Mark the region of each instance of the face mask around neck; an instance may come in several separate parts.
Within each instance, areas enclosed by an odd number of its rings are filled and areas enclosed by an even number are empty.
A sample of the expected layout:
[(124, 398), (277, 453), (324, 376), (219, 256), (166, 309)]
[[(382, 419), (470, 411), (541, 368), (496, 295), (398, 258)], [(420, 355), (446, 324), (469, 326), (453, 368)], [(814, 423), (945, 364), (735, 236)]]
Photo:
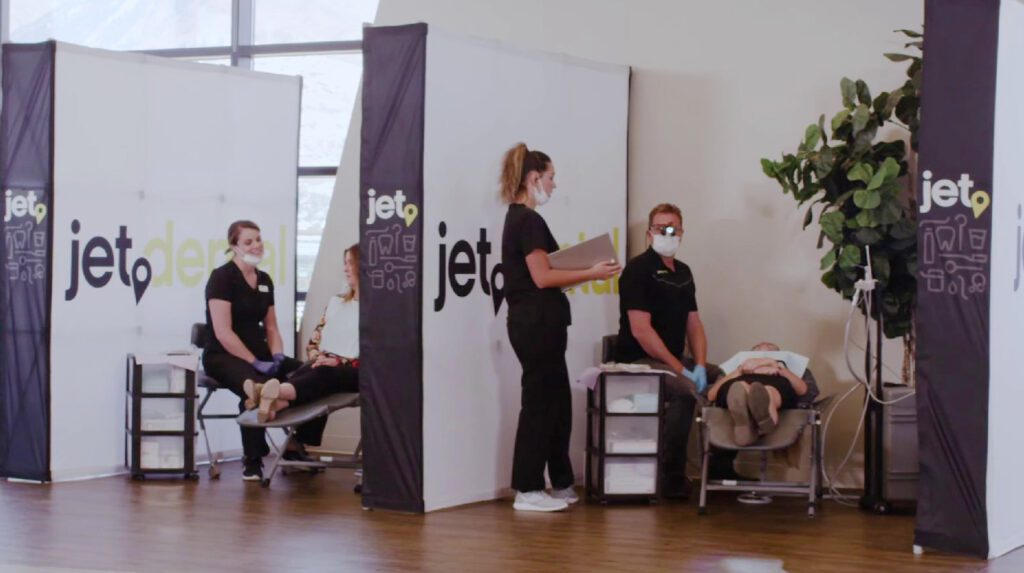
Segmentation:
[(536, 206), (541, 206), (548, 202), (550, 198), (550, 195), (544, 192), (541, 184), (538, 182), (537, 186), (532, 189), (532, 196), (534, 200)]
[(250, 265), (255, 266), (259, 264), (262, 260), (262, 256), (255, 255), (250, 253), (237, 253), (241, 260), (246, 263)]

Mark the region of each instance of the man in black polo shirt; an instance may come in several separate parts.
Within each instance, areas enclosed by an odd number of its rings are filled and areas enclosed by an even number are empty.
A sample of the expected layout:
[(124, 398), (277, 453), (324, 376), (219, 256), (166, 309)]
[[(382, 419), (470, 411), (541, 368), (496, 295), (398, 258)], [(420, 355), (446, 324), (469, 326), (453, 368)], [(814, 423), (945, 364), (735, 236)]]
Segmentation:
[[(697, 393), (705, 391), (707, 386), (706, 360), (707, 340), (696, 302), (694, 278), (689, 267), (674, 257), (683, 233), (681, 212), (677, 206), (665, 203), (657, 205), (650, 213), (647, 235), (649, 249), (628, 262), (620, 277), (620, 326), (616, 350), (616, 361), (645, 363), (677, 374), (667, 379), (665, 398), (668, 402), (663, 427), (664, 457), (662, 467), (663, 494), (668, 497), (687, 498), (691, 487), (685, 475), (687, 440), (692, 423)], [(684, 370), (683, 355), (687, 342), (695, 365), (692, 371)]]

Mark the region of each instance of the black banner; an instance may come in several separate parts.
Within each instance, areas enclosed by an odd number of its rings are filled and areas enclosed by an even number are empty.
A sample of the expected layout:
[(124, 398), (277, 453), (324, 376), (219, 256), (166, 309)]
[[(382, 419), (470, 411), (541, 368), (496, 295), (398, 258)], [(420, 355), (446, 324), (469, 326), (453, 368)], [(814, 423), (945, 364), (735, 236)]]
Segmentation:
[(4, 273), (0, 285), (0, 330), (2, 337), (0, 352), (0, 476), (45, 481), (50, 481), (49, 344), (51, 229), (53, 184), (53, 104), (55, 43), (5, 46), (3, 50), (3, 105), (0, 117), (0, 179), (4, 193), (3, 223)]
[(427, 25), (418, 24), (398, 27), (365, 28), (363, 44), (363, 105), (360, 183), (360, 382), (364, 455), (363, 506), (423, 513), (422, 346), (422, 242), (424, 107)]
[(988, 443), (990, 266), (995, 96), (999, 14), (999, 1), (927, 0), (926, 9), (919, 168), (918, 291), (916, 323), (920, 480), (915, 543), (926, 547), (987, 557), (989, 548), (986, 503), (986, 484)]

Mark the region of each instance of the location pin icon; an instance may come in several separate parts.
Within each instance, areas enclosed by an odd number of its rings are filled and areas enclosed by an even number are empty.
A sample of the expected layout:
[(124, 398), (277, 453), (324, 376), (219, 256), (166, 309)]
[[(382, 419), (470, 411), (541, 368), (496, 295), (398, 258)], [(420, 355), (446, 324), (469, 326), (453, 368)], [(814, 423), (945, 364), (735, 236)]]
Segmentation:
[(411, 204), (406, 204), (403, 210), (404, 217), (407, 227), (411, 226), (412, 222), (416, 219), (419, 213), (417, 205)]
[(134, 264), (132, 269), (133, 287), (137, 305), (147, 289), (152, 277), (152, 270), (149, 261), (145, 258), (139, 258)]
[(979, 218), (990, 205), (991, 201), (990, 196), (986, 191), (978, 190), (971, 195), (971, 200), (972, 208), (975, 218)]

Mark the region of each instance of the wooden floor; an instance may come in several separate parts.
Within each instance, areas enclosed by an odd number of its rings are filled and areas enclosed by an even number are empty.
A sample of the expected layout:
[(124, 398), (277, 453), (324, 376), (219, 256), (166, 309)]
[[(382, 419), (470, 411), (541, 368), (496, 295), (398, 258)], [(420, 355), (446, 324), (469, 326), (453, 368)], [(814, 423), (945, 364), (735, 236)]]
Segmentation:
[(993, 562), (938, 554), (911, 555), (913, 516), (872, 516), (827, 501), (817, 520), (806, 519), (800, 500), (779, 498), (769, 506), (743, 506), (724, 493), (712, 497), (709, 516), (697, 517), (693, 503), (608, 507), (582, 504), (563, 514), (524, 514), (513, 511), (509, 502), (489, 502), (422, 515), (364, 511), (352, 489), (354, 478), (350, 470), (335, 470), (318, 475), (299, 474), (277, 477), (269, 490), (240, 480), (240, 465), (226, 464), (221, 481), (166, 481), (134, 482), (122, 477), (49, 485), (0, 482), (0, 572), (69, 570), (136, 571), (517, 571), (876, 571), (1023, 571), (1024, 557), (1013, 553)]

